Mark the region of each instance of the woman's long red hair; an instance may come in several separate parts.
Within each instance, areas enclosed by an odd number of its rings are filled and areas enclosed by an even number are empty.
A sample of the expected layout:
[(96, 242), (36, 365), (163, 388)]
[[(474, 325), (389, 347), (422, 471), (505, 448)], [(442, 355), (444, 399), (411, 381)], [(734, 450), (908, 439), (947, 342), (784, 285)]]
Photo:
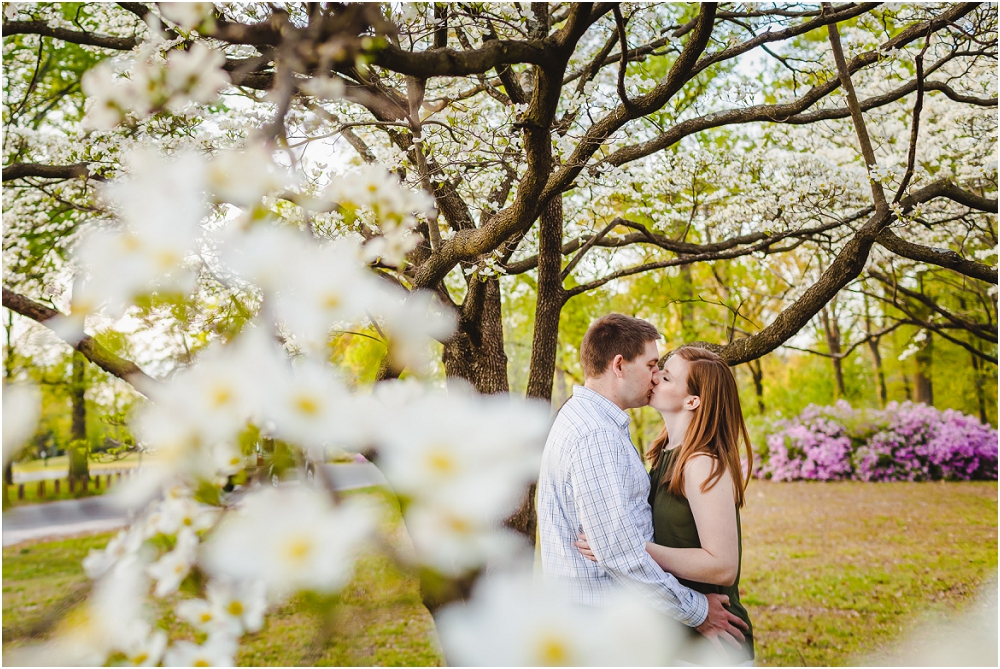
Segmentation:
[[(735, 377), (726, 362), (714, 352), (696, 346), (682, 346), (667, 357), (679, 356), (690, 363), (687, 385), (687, 394), (700, 397), (701, 401), (678, 449), (677, 456), (665, 472), (662, 482), (671, 494), (683, 497), (684, 484), (683, 480), (685, 464), (695, 455), (706, 454), (713, 456), (713, 469), (701, 488), (703, 492), (713, 487), (727, 469), (735, 483), (735, 501), (738, 508), (745, 504), (745, 493), (753, 463), (753, 455), (748, 432), (743, 416)], [(654, 470), (660, 463), (669, 437), (665, 426), (651, 444), (647, 456)], [(745, 446), (747, 460), (745, 473), (740, 458), (740, 440)]]

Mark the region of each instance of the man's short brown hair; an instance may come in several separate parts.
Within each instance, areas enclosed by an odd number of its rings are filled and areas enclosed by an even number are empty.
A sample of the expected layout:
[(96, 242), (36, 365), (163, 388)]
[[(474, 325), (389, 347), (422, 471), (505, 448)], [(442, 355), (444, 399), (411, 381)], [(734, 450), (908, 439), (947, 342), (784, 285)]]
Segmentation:
[(580, 351), (582, 364), (586, 378), (595, 378), (601, 376), (617, 355), (622, 355), (626, 361), (633, 361), (643, 353), (647, 342), (659, 340), (660, 335), (654, 326), (644, 320), (627, 316), (619, 313), (612, 313), (601, 317), (592, 323), (584, 336)]

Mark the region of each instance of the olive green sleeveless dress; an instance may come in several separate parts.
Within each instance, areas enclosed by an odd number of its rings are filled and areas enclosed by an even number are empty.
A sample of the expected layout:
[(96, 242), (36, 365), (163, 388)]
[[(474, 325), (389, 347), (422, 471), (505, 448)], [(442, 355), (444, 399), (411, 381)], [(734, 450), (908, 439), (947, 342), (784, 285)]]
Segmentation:
[[(666, 452), (666, 457), (661, 457), (659, 466), (650, 472), (651, 482), (649, 502), (652, 509), (654, 532), (654, 543), (672, 548), (700, 548), (701, 544), (694, 518), (687, 498), (669, 493), (666, 485), (661, 485), (664, 472), (676, 455), (677, 448)], [(747, 611), (740, 602), (739, 593), (739, 585), (742, 557), (742, 536), (739, 512), (737, 507), (737, 522), (740, 565), (734, 585), (722, 586), (704, 583), (678, 578), (679, 583), (704, 594), (716, 593), (728, 596), (730, 603), (726, 608), (731, 613), (742, 619), (751, 629), (745, 633), (746, 640), (742, 645), (748, 659), (754, 659), (753, 629)], [(733, 650), (727, 646), (727, 650)]]

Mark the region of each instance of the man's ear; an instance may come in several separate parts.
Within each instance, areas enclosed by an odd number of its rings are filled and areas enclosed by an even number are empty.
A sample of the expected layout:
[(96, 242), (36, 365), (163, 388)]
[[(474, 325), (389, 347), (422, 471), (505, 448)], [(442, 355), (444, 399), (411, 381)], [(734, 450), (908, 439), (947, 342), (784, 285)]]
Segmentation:
[(611, 363), (611, 368), (616, 377), (620, 378), (624, 378), (624, 372), (622, 367), (625, 360), (623, 356), (619, 354), (614, 357)]
[(690, 410), (695, 410), (700, 407), (701, 401), (700, 396), (689, 396), (685, 401), (685, 409)]

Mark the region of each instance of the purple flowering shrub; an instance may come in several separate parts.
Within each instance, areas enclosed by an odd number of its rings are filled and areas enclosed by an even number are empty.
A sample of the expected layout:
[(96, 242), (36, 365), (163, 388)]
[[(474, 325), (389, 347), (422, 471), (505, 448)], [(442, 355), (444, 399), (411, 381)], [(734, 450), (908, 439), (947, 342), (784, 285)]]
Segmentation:
[(809, 406), (796, 418), (776, 421), (766, 439), (757, 476), (778, 481), (805, 480), (921, 481), (926, 480), (997, 480), (998, 432), (993, 428), (955, 410), (941, 411), (924, 404), (892, 402), (882, 411), (854, 409), (842, 399), (832, 406)]

